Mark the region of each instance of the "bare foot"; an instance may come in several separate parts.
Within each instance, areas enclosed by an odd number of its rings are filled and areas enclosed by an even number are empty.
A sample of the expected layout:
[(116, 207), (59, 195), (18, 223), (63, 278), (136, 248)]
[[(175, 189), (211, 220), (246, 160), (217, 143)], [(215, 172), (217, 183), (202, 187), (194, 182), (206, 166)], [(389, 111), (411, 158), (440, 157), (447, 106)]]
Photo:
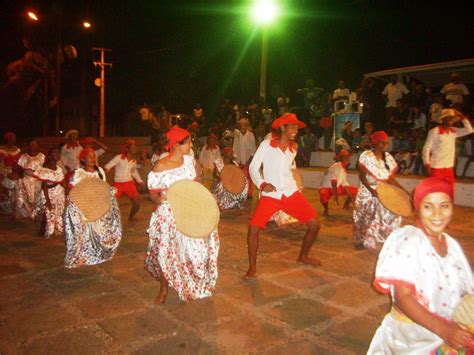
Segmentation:
[(156, 298), (154, 302), (156, 305), (160, 305), (164, 304), (167, 296), (167, 293), (162, 294), (160, 293)]
[(314, 266), (321, 266), (321, 261), (318, 260), (318, 259), (307, 257), (300, 257), (297, 259), (297, 263), (300, 264), (302, 264)]
[(256, 270), (250, 270), (250, 268), (244, 276), (243, 279), (246, 280), (250, 280), (256, 278), (257, 276)]

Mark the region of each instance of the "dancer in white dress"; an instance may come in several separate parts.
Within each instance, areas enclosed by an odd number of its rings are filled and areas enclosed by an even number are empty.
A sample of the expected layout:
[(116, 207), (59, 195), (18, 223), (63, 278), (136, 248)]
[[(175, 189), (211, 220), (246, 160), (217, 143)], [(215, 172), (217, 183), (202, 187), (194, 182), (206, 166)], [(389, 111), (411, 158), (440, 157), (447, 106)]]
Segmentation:
[(64, 217), (65, 202), (64, 173), (62, 169), (58, 164), (60, 160), (60, 152), (58, 148), (51, 148), (48, 153), (48, 156), (43, 166), (34, 173), (34, 177), (41, 181), (42, 185), (42, 190), (38, 196), (37, 205), (38, 210), (37, 215), (42, 218), (40, 231), (46, 239), (55, 236), (62, 236), (64, 231), (63, 223)]
[[(78, 267), (84, 265), (93, 265), (102, 263), (111, 259), (114, 255), (119, 245), (122, 235), (121, 218), (120, 211), (115, 196), (116, 188), (110, 187), (110, 209), (104, 216), (93, 222), (87, 221), (77, 205), (68, 197), (65, 213), (64, 223), (66, 246), (65, 268), (71, 268)], [(90, 148), (86, 148), (80, 153), (79, 158), (84, 167), (75, 170), (70, 180), (70, 189), (73, 189), (79, 182), (85, 178), (98, 178), (105, 181), (105, 174), (102, 168), (96, 166), (96, 158), (94, 150)]]
[(181, 180), (196, 180), (195, 159), (188, 155), (192, 144), (189, 132), (178, 127), (173, 127), (166, 135), (169, 141), (167, 145), (170, 154), (156, 163), (148, 178), (148, 187), (152, 201), (158, 205), (152, 215), (148, 231), (149, 241), (145, 265), (146, 269), (160, 282), (160, 291), (154, 303), (161, 304), (165, 302), (168, 292), (168, 285), (175, 289), (180, 299), (186, 301), (211, 296), (216, 284), (218, 274), (217, 265), (217, 260), (219, 248), (219, 240), (217, 228), (206, 238), (196, 239), (186, 236), (177, 230), (172, 211), (169, 204), (166, 200), (166, 190), (174, 183)]
[(408, 225), (393, 232), (385, 242), (378, 259), (374, 281), (374, 285), (381, 293), (390, 294), (392, 301), (392, 310), (387, 314), (373, 337), (368, 354), (457, 354), (456, 350), (474, 345), (474, 335), (464, 327), (452, 321), (453, 311), (464, 295), (474, 293), (474, 282), (471, 268), (459, 244), (444, 232), (451, 219), (453, 211), (452, 195), (453, 191), (449, 183), (437, 178), (428, 178), (418, 185), (414, 194), (414, 203), (418, 218), (418, 227)]
[(26, 218), (35, 219), (37, 211), (37, 202), (38, 196), (41, 190), (41, 181), (34, 177), (34, 173), (43, 166), (45, 159), (45, 155), (41, 153), (37, 141), (33, 139), (29, 144), (29, 149), (28, 153), (22, 154), (18, 161), (18, 165), (22, 168), (24, 177), (20, 179), (15, 213), (18, 218)]

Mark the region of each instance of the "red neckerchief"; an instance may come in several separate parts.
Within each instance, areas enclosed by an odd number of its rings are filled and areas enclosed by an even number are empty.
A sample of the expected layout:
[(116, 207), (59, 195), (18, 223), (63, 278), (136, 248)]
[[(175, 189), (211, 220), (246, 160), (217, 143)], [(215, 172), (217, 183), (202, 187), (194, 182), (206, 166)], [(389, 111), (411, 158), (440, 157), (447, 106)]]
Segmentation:
[(347, 172), (347, 169), (350, 164), (350, 162), (345, 162), (347, 163), (340, 162), (341, 165), (346, 172)]
[[(121, 159), (123, 160), (127, 160), (125, 159), (129, 160), (127, 158), (127, 153), (122, 153), (121, 155)], [(130, 160), (128, 161), (132, 161), (132, 162), (136, 160), (133, 158)]]
[[(272, 133), (272, 137), (270, 141), (270, 146), (274, 148), (279, 148), (280, 142), (280, 136), (274, 133)], [(289, 143), (288, 147), (291, 153), (292, 151), (292, 153), (296, 150), (297, 146), (297, 143), (294, 141), (289, 141)]]
[(444, 134), (448, 134), (452, 132), (453, 134), (455, 131), (455, 129), (451, 127), (438, 126), (438, 132), (440, 135)]
[(68, 149), (75, 148), (79, 146), (79, 142), (76, 141), (71, 144), (69, 143), (66, 144), (66, 148)]

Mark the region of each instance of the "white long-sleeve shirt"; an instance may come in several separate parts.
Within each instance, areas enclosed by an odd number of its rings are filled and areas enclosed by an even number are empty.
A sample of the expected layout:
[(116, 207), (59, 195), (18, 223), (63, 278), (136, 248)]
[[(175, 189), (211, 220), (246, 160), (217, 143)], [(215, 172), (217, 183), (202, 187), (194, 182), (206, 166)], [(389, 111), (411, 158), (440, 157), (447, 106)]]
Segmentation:
[(68, 148), (68, 144), (65, 144), (61, 149), (61, 161), (66, 168), (71, 171), (76, 169), (80, 167), (80, 163), (78, 157), (83, 148), (82, 146), (78, 144), (77, 146)]
[[(297, 168), (294, 162), (297, 151), (291, 152), (288, 147), (284, 153), (279, 147), (275, 148), (270, 145), (270, 139), (265, 139), (258, 148), (250, 164), (249, 169), (250, 176), (254, 184), (260, 189), (262, 183), (272, 184), (277, 190), (273, 192), (266, 192), (262, 191), (262, 195), (277, 199), (281, 199), (283, 195), (288, 197), (295, 193), (298, 189), (291, 170)], [(263, 163), (263, 176), (259, 171)]]
[(129, 161), (126, 157), (122, 160), (122, 155), (118, 154), (104, 166), (106, 172), (115, 167), (115, 171), (114, 180), (116, 182), (127, 182), (132, 180), (132, 176), (138, 183), (142, 183), (143, 181), (140, 175), (137, 170), (137, 162), (133, 159)]
[(236, 160), (239, 164), (244, 165), (248, 162), (249, 158), (255, 153), (256, 149), (255, 136), (251, 131), (247, 131), (243, 136), (239, 130), (236, 130), (234, 136), (233, 149)]
[(332, 188), (332, 181), (336, 181), (337, 187), (343, 186), (349, 186), (347, 179), (347, 173), (341, 162), (336, 162), (330, 166), (323, 176), (320, 188)]
[(471, 124), (467, 119), (463, 119), (462, 122), (464, 127), (462, 128), (451, 127), (452, 132), (440, 134), (440, 127), (436, 127), (430, 130), (426, 141), (422, 151), (423, 160), (425, 165), (429, 165), (433, 168), (441, 169), (442, 168), (453, 168), (455, 161), (456, 138), (470, 134), (473, 130)]

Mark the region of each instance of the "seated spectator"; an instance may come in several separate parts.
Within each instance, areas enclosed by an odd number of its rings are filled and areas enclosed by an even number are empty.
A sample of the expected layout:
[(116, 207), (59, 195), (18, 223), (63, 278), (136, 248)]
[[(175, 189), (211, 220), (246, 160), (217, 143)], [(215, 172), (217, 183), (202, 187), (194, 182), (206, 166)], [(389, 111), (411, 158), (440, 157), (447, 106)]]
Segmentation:
[(440, 92), (441, 94), (445, 95), (445, 99), (451, 102), (451, 106), (452, 106), (458, 103), (463, 105), (465, 101), (465, 97), (469, 96), (469, 91), (465, 84), (461, 82), (461, 78), (460, 74), (456, 73), (452, 73), (450, 77), (451, 77), (451, 82), (445, 85)]
[(397, 129), (395, 128), (391, 130), (392, 144), (390, 154), (394, 156), (401, 151), (401, 143), (402, 139), (400, 135), (400, 131)]
[(345, 86), (345, 82), (341, 80), (341, 81), (338, 82), (338, 88), (334, 90), (332, 99), (334, 102), (341, 101), (348, 101), (349, 99), (350, 94), (350, 90)]
[(412, 173), (416, 175), (422, 175), (423, 173), (423, 169), (422, 150), (426, 140), (426, 131), (422, 129), (415, 129), (413, 133), (414, 141), (414, 162), (413, 166)]
[(409, 111), (402, 100), (397, 100), (396, 105), (397, 106), (395, 110), (393, 110), (389, 118), (389, 128), (392, 129), (397, 129), (401, 131), (407, 128)]
[(426, 115), (421, 111), (420, 107), (416, 106), (415, 106), (410, 109), (410, 112), (408, 118), (409, 125), (411, 129), (423, 129), (423, 131), (426, 127)]
[(403, 173), (408, 174), (414, 159), (413, 153), (414, 153), (413, 143), (410, 135), (410, 131), (404, 130), (398, 140), (398, 153), (396, 153), (394, 157), (399, 167), (398, 173), (402, 174)]
[(443, 102), (444, 104), (444, 99), (442, 94), (438, 93), (433, 96), (434, 101), (431, 105), (429, 115), (430, 113), (430, 127), (434, 126), (434, 124), (436, 124), (440, 123), (439, 118), (441, 114), (441, 112), (444, 107)]
[(352, 144), (352, 134), (353, 136), (352, 127), (352, 121), (346, 121), (344, 124), (344, 125), (341, 132), (342, 138), (344, 138), (349, 146), (353, 145)]
[(315, 151), (317, 150), (316, 146), (318, 142), (317, 136), (313, 133), (309, 127), (305, 127), (304, 134), (300, 136), (298, 150), (298, 157), (299, 159), (305, 167), (309, 167), (310, 160), (311, 156), (311, 152)]
[(361, 133), (360, 128), (358, 128), (353, 131), (351, 148), (353, 152), (357, 152), (361, 150), (362, 148), (362, 137)]
[(362, 139), (361, 148), (364, 150), (371, 149), (372, 147), (372, 142), (370, 137), (374, 131), (374, 127), (373, 123), (368, 121), (369, 122), (365, 122), (364, 127), (364, 134), (362, 135)]

